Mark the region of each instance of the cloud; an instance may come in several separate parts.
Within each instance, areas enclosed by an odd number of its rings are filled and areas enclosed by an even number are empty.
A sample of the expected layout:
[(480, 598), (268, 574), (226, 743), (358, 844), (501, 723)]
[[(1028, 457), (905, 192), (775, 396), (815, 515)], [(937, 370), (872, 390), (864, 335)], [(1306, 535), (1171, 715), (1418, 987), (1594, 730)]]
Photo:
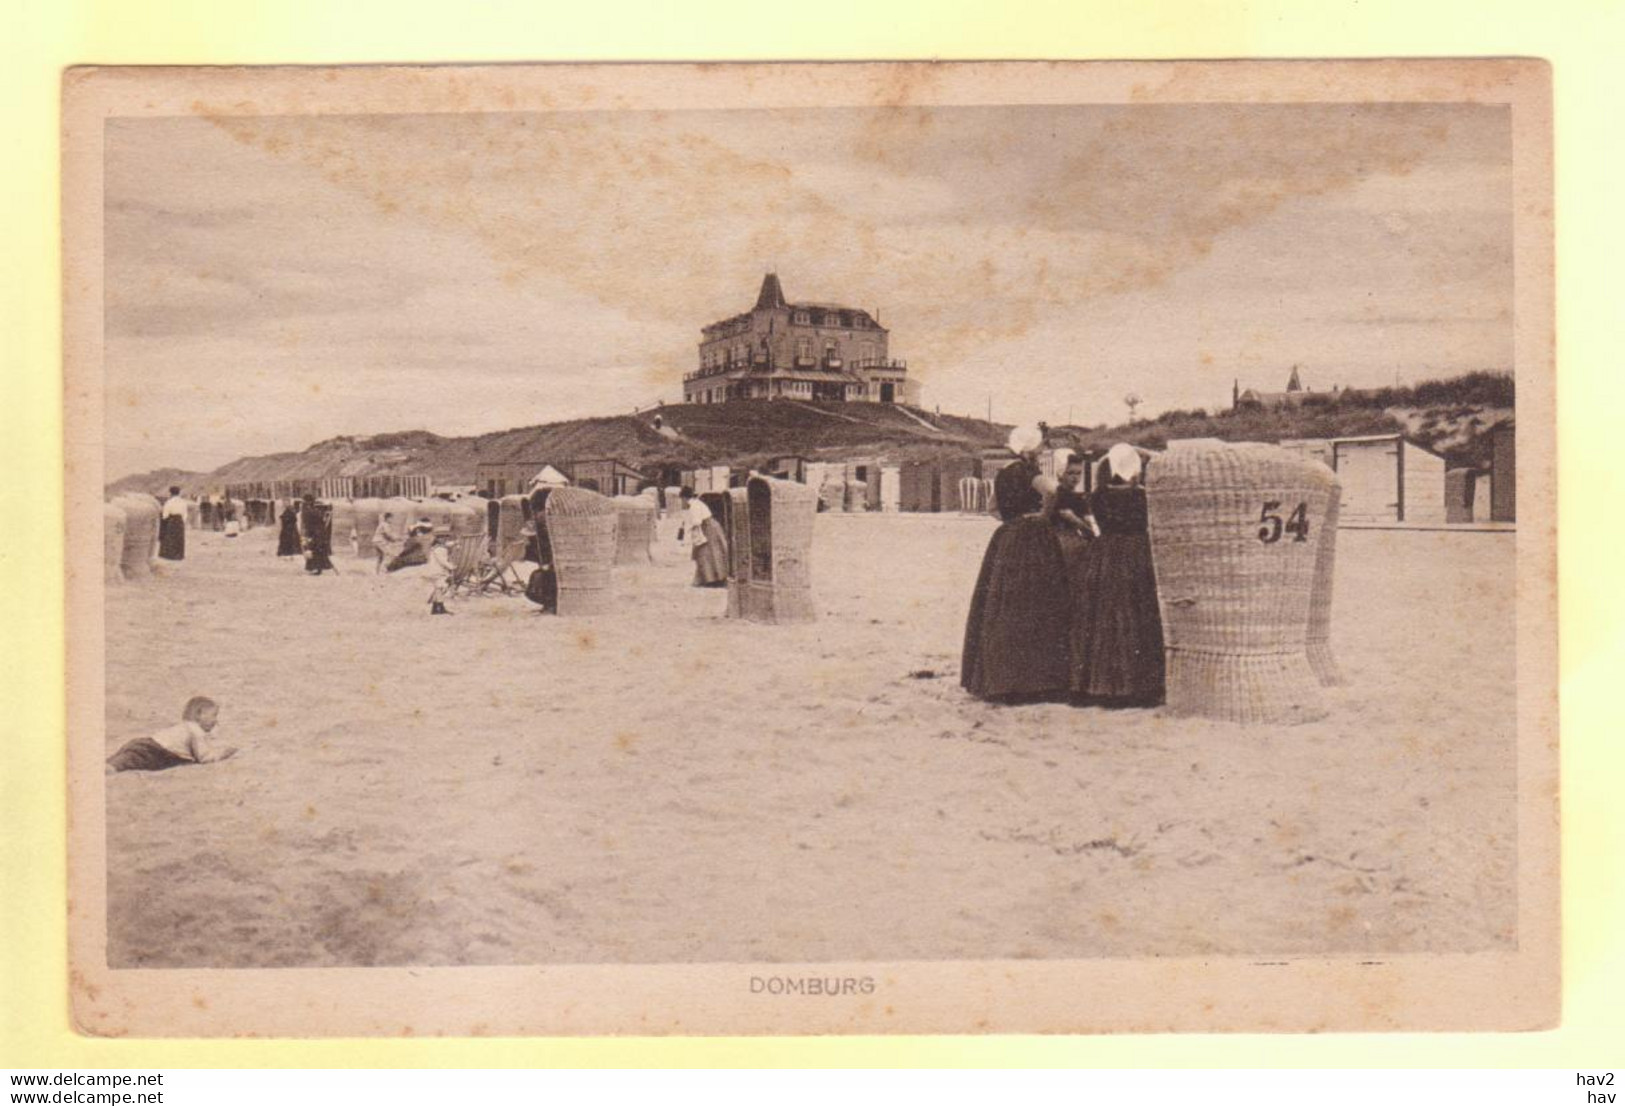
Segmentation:
[(332, 434), (420, 426), (463, 433), (676, 398), (703, 324), (749, 307), (764, 269), (776, 267), (791, 298), (847, 302), (881, 312), (896, 355), (908, 358), (944, 410), (981, 411), (991, 390), (1004, 417), (1050, 417), (1063, 396), (1109, 408), (1127, 380), (1155, 407), (1213, 405), (1239, 373), (1268, 383), (1283, 365), (1319, 360), (1344, 383), (1392, 379), (1396, 366), (1507, 367), (1510, 356), (1510, 138), (1504, 111), (1455, 105), (1077, 106), (119, 120), (108, 129), (106, 224), (109, 430), (122, 454), (164, 462), (163, 443), (210, 442), (222, 461), (247, 448), (295, 448)]

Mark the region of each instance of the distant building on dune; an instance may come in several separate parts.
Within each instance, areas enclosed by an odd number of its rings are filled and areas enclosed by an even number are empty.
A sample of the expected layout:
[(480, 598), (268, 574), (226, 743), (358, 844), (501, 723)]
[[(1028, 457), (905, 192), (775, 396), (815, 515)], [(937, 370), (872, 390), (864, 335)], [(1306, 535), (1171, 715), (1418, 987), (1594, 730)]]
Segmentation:
[(908, 376), (906, 362), (888, 356), (889, 332), (870, 311), (836, 304), (787, 301), (776, 273), (765, 275), (755, 306), (746, 312), (704, 326), (698, 349), (699, 367), (684, 376), (684, 403), (720, 403), (740, 399), (793, 399), (828, 402), (920, 403), (919, 383)]
[(1233, 383), (1232, 410), (1293, 408), (1320, 402), (1328, 402), (1340, 394), (1335, 387), (1331, 393), (1317, 393), (1304, 388), (1298, 366), (1294, 364), (1284, 391), (1275, 392), (1250, 389), (1242, 390), (1239, 386), (1239, 379)]

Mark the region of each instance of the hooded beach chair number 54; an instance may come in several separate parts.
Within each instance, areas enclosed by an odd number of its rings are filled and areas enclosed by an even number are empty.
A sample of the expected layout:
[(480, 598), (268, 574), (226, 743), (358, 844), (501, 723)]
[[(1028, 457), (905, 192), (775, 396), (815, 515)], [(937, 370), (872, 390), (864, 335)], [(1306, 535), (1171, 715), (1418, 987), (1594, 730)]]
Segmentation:
[(1307, 506), (1305, 502), (1299, 503), (1284, 522), (1278, 513), (1282, 505), (1280, 500), (1263, 501), (1261, 510), (1258, 537), (1263, 544), (1272, 544), (1281, 540), (1283, 533), (1292, 533), (1294, 542), (1307, 542), (1310, 528), (1307, 516)]

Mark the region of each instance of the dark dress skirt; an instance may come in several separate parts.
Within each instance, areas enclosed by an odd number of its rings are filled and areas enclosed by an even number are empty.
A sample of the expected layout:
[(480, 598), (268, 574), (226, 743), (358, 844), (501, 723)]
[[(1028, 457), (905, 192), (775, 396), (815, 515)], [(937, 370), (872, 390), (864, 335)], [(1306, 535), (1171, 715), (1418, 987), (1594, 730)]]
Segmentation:
[(1074, 600), (1071, 633), (1072, 666), (1070, 688), (1075, 697), (1148, 705), (1161, 703), (1164, 693), (1164, 659), (1163, 638), (1147, 524), (1145, 493), (1140, 487), (1107, 487), (1091, 495), (1091, 510), (1102, 532), (1073, 565), (1072, 578)]
[(158, 771), (193, 763), (188, 759), (177, 755), (150, 738), (143, 737), (129, 741), (109, 758), (107, 763), (114, 771)]
[(1051, 522), (1041, 517), (1023, 517), (1042, 506), (1041, 496), (1030, 487), (1039, 470), (1025, 462), (1018, 462), (1001, 471), (995, 482), (995, 498), (1005, 522), (994, 532), (986, 551), (970, 604), (961, 663), (961, 685), (973, 695), (984, 699), (1035, 698), (1065, 693), (1068, 682), (1068, 637), (1070, 606), (1062, 545)]
[(305, 572), (313, 574), (335, 569), (331, 556), (331, 517), (329, 511), (320, 507), (307, 507), (302, 511), (301, 521), (305, 534)]
[(167, 516), (160, 519), (158, 556), (164, 559), (178, 561), (185, 558), (185, 518), (180, 516)]
[(300, 537), (297, 512), (290, 506), (282, 513), (277, 552), (278, 557), (298, 556), (301, 552)]

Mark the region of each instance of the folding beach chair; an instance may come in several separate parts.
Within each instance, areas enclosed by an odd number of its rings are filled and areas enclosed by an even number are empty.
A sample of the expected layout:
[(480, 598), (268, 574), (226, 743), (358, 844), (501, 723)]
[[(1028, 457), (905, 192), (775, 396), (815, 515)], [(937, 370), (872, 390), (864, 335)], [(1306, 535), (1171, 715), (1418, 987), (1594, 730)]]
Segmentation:
[(526, 558), (531, 534), (521, 531), (505, 542), (498, 544), (494, 555), (486, 558), (477, 576), (472, 580), (468, 589), (471, 594), (488, 594), (495, 591), (505, 594), (523, 594), (526, 583), (516, 564)]
[(487, 565), (488, 538), (483, 534), (473, 534), (455, 538), (450, 548), (451, 571), (443, 586), (448, 597), (464, 594), (474, 594), (481, 590), (476, 584), (484, 576)]

